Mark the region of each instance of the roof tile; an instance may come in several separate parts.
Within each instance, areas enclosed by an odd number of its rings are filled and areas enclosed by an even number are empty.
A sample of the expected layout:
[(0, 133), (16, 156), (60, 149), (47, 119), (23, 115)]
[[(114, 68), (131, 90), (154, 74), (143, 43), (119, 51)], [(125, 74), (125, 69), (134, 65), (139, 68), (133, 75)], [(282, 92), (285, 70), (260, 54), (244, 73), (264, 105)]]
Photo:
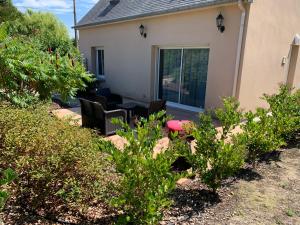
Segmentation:
[(97, 4), (80, 20), (76, 27), (78, 28), (82, 27), (114, 22), (133, 19), (143, 17), (168, 13), (185, 10), (204, 7), (214, 5), (228, 3), (232, 2), (236, 2), (238, 0), (118, 0), (99, 0)]

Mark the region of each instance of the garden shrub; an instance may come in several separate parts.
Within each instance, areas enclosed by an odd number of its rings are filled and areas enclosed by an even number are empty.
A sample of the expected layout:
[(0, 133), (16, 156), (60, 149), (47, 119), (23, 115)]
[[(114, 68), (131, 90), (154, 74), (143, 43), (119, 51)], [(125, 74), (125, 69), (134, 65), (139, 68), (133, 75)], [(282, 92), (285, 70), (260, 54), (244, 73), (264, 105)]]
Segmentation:
[(229, 136), (231, 131), (237, 127), (240, 123), (242, 119), (243, 115), (241, 110), (239, 109), (240, 105), (240, 103), (233, 97), (223, 98), (223, 108), (220, 108), (215, 110), (215, 114), (216, 118), (220, 121), (222, 128), (222, 135), (221, 139), (225, 139)]
[(0, 178), (0, 211), (4, 206), (5, 205), (7, 198), (8, 200), (9, 195), (6, 189), (4, 189), (4, 186), (7, 185), (11, 182), (17, 177), (15, 172), (11, 169), (9, 168), (3, 171), (0, 170), (1, 177)]
[(239, 104), (234, 98), (228, 98), (224, 100), (224, 108), (216, 110), (215, 115), (220, 121), (222, 128), (221, 134), (220, 136), (212, 121), (212, 116), (209, 114), (200, 114), (199, 119), (199, 123), (194, 127), (193, 136), (195, 138), (197, 145), (195, 154), (190, 154), (189, 160), (190, 160), (195, 170), (199, 172), (203, 183), (207, 184), (215, 193), (221, 185), (222, 180), (231, 176), (239, 169), (240, 169), (244, 162), (244, 146), (236, 142), (230, 142), (231, 136), (231, 132), (240, 122), (243, 114), (238, 110)]
[(70, 97), (74, 97), (78, 91), (83, 91), (89, 82), (93, 81), (92, 75), (86, 71), (82, 58), (78, 49), (74, 47), (71, 39), (66, 28), (55, 16), (50, 13), (27, 11), (17, 20), (4, 22), (0, 26), (0, 99), (4, 99), (17, 106), (24, 107), (33, 104), (39, 100), (50, 99), (53, 94), (60, 94), (64, 100)]
[(300, 100), (299, 90), (293, 93), (291, 88), (285, 85), (280, 85), (279, 93), (271, 95), (264, 94), (263, 100), (266, 100), (269, 105), (269, 109), (263, 109), (261, 108), (257, 109), (255, 113), (249, 112), (245, 113), (246, 122), (241, 126), (243, 133), (238, 135), (235, 140), (236, 141), (244, 144), (247, 151), (247, 160), (251, 162), (254, 168), (256, 165), (256, 161), (264, 154), (276, 150), (286, 144), (286, 142), (294, 138), (300, 130)]
[(87, 206), (98, 199), (105, 194), (106, 183), (115, 177), (113, 168), (107, 160), (104, 153), (99, 152), (98, 145), (99, 140), (95, 134), (88, 130), (69, 125), (68, 122), (59, 120), (49, 115), (47, 106), (39, 106), (22, 109), (1, 105), (0, 110), (0, 168), (13, 168), (18, 173), (18, 180), (15, 184), (13, 189), (19, 199), (31, 210), (33, 209), (46, 208), (46, 212), (50, 213), (56, 207), (61, 204), (72, 205), (71, 203), (78, 204), (77, 206)]
[(29, 10), (23, 13), (22, 17), (16, 20), (8, 22), (8, 34), (12, 37), (16, 37), (25, 36), (40, 43), (40, 50), (45, 51), (50, 49), (54, 52), (58, 51), (61, 55), (65, 55), (69, 53), (70, 49), (74, 48), (74, 47), (67, 28), (54, 14), (47, 12), (36, 12)]
[(162, 217), (162, 211), (170, 205), (169, 194), (176, 187), (176, 182), (180, 175), (176, 174), (171, 171), (171, 164), (176, 160), (175, 148), (171, 146), (170, 148), (154, 157), (153, 149), (156, 145), (158, 140), (162, 137), (162, 123), (165, 121), (159, 121), (158, 118), (162, 118), (163, 112), (156, 115), (151, 115), (149, 121), (142, 119), (137, 125), (136, 129), (131, 129), (128, 125), (118, 121), (123, 126), (123, 130), (119, 130), (117, 133), (127, 140), (128, 144), (125, 145), (124, 150), (120, 151), (114, 147), (106, 148), (116, 166), (116, 170), (121, 175), (121, 180), (119, 184), (116, 188), (118, 192), (111, 202), (112, 206), (116, 207), (124, 212), (124, 216), (120, 217), (118, 223), (123, 224), (129, 223), (136, 224), (158, 224)]
[(263, 98), (266, 100), (269, 105), (269, 112), (271, 112), (274, 124), (274, 132), (285, 140), (288, 141), (294, 138), (297, 133), (299, 133), (300, 129), (300, 91), (293, 93), (291, 88), (285, 85), (280, 85), (279, 93), (271, 95), (267, 95), (265, 94)]
[(12, 0), (0, 0), (0, 24), (5, 21), (11, 21), (19, 18), (23, 16), (22, 15), (18, 10), (12, 3)]
[(253, 167), (255, 167), (257, 159), (264, 154), (275, 150), (284, 145), (284, 141), (275, 131), (274, 123), (274, 119), (272, 115), (268, 114), (268, 111), (260, 108), (255, 113), (251, 112), (247, 112), (245, 115), (245, 119), (246, 119), (245, 123), (241, 125), (243, 132), (237, 135), (234, 141), (242, 144), (246, 147), (247, 157), (246, 155), (247, 160), (251, 162)]
[(38, 46), (41, 44), (25, 37), (20, 38), (6, 39), (0, 46), (0, 90), (1, 88), (0, 98), (7, 100), (15, 105), (23, 107), (34, 103), (40, 100), (50, 99), (53, 93), (60, 93), (64, 99), (70, 96), (74, 96), (78, 90), (82, 90), (86, 87), (86, 82), (91, 81), (91, 76), (85, 70), (80, 56), (77, 51), (71, 52), (67, 55), (60, 55), (57, 53), (41, 51)]

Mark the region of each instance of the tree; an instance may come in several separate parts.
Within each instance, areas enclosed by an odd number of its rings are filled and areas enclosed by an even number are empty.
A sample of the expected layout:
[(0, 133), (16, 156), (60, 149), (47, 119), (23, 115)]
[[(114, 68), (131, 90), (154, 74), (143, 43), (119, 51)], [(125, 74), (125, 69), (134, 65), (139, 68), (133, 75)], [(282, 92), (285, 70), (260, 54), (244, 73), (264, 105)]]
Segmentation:
[(20, 36), (26, 36), (32, 39), (37, 40), (41, 44), (40, 46), (42, 51), (46, 51), (49, 50), (54, 51), (58, 51), (62, 54), (67, 54), (69, 50), (73, 44), (66, 27), (56, 16), (50, 13), (40, 12), (35, 12), (28, 10), (21, 19), (18, 19), (9, 23), (8, 30), (8, 34), (13, 37)]
[(16, 7), (14, 7), (11, 1), (12, 0), (0, 0), (0, 23), (8, 21), (11, 21), (21, 17), (22, 15), (18, 10)]
[(75, 95), (78, 90), (82, 90), (86, 87), (85, 83), (91, 80), (90, 74), (86, 72), (79, 53), (74, 47), (65, 55), (61, 55), (57, 52), (52, 52), (42, 51), (39, 43), (29, 38), (25, 37), (21, 38), (6, 39), (0, 49), (0, 98), (4, 99), (18, 106), (24, 107), (40, 100), (46, 100), (50, 99), (52, 94), (57, 93), (61, 94), (65, 98)]
[(50, 98), (52, 94), (57, 93), (61, 94), (65, 98), (75, 95), (78, 90), (82, 90), (86, 87), (86, 83), (92, 80), (90, 74), (85, 71), (79, 51), (74, 46), (69, 36), (67, 28), (51, 13), (34, 12), (29, 10), (20, 18), (13, 21), (4, 22), (0, 26), (0, 99), (4, 99), (16, 105), (23, 107), (31, 104), (39, 100), (46, 100)]

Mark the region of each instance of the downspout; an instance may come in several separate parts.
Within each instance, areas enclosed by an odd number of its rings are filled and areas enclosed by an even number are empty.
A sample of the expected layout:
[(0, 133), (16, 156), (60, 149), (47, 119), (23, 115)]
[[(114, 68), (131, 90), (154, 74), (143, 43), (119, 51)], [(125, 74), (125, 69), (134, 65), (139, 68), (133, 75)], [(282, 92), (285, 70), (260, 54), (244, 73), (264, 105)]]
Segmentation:
[(245, 25), (246, 15), (246, 10), (243, 3), (243, 0), (239, 0), (238, 2), (238, 6), (242, 13), (241, 17), (240, 26), (239, 37), (238, 42), (237, 55), (235, 68), (234, 81), (233, 87), (232, 94), (233, 97), (237, 97), (237, 87), (238, 77), (240, 69), (241, 58), (242, 46), (243, 42)]

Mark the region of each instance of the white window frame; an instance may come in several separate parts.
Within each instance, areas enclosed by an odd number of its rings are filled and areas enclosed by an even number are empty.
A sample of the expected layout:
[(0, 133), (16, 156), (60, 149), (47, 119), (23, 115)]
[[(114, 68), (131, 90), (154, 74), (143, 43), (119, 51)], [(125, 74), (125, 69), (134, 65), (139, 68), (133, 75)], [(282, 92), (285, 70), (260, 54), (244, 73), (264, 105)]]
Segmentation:
[[(180, 87), (181, 85), (182, 79), (182, 75), (183, 57), (183, 53), (184, 49), (209, 49), (210, 51), (210, 46), (165, 46), (160, 46), (158, 47), (156, 67), (155, 86), (155, 89), (154, 87), (156, 99), (159, 99), (159, 76), (160, 58), (160, 54), (161, 50), (168, 49), (174, 49), (181, 50), (181, 60), (180, 79)], [(186, 110), (196, 112), (204, 112), (204, 110), (205, 109), (192, 106), (185, 105), (178, 103), (167, 101), (167, 106)], [(180, 92), (179, 94), (179, 103), (180, 101)]]
[[(96, 50), (96, 75), (97, 79), (105, 79), (105, 56), (104, 53), (105, 55), (104, 47), (97, 47)], [(98, 61), (99, 63), (98, 56), (98, 51), (101, 50), (103, 51), (103, 60), (102, 64), (103, 62), (102, 68), (103, 66), (103, 72), (104, 74), (100, 74), (99, 71), (99, 66)]]

